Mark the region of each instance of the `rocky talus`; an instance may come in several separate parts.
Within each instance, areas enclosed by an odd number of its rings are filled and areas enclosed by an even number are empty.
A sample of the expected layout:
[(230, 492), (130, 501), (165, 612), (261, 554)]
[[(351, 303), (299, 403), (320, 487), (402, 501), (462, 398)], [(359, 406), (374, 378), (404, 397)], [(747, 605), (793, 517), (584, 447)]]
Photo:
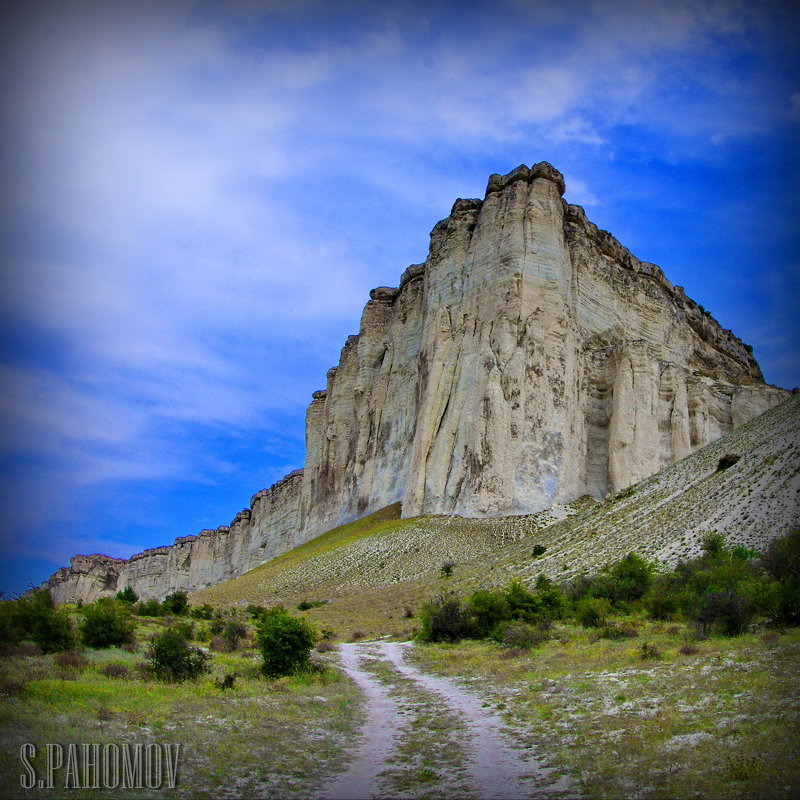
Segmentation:
[(115, 567), (118, 580), (89, 578), (73, 564), (46, 582), (57, 601), (88, 600), (87, 591), (112, 591), (130, 584), (141, 596), (161, 596), (176, 589), (197, 589), (235, 576), (335, 526), (401, 501), (403, 517), (438, 514), (484, 517), (529, 514), (588, 495), (598, 499), (632, 485), (715, 440), (779, 403), (788, 393), (765, 383), (750, 348), (673, 285), (656, 265), (640, 261), (607, 232), (590, 223), (582, 208), (563, 201), (564, 177), (546, 162), (490, 177), (484, 199), (457, 199), (449, 216), (434, 226), (427, 260), (404, 271), (398, 286), (373, 289), (363, 312), (359, 333), (347, 339), (338, 365), (328, 371), (325, 388), (315, 392), (306, 417), (306, 465), (269, 489), (258, 493), (229, 526), (178, 539), (170, 546), (146, 551)]

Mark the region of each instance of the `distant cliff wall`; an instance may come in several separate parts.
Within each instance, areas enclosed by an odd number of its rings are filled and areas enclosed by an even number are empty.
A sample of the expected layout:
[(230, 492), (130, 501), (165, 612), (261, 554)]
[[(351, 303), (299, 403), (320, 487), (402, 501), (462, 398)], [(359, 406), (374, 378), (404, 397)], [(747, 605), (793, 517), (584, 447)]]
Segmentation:
[(337, 366), (328, 371), (326, 387), (315, 392), (306, 416), (306, 465), (269, 489), (258, 493), (229, 526), (209, 531), (97, 568), (109, 587), (103, 590), (85, 563), (57, 572), (47, 584), (56, 598), (75, 600), (130, 585), (143, 597), (160, 597), (177, 589), (196, 589), (234, 577), (330, 528), (399, 501), (405, 517), (422, 514), (501, 515), (532, 513), (588, 494), (597, 497), (623, 489), (696, 450), (782, 401), (787, 392), (765, 384), (749, 348), (667, 280), (659, 266), (639, 261), (614, 238), (588, 221), (582, 208), (563, 202), (564, 177), (547, 163), (490, 177), (485, 199), (456, 200), (450, 215), (433, 228), (428, 259), (405, 270), (398, 288), (380, 287), (371, 291), (357, 335), (348, 338)]

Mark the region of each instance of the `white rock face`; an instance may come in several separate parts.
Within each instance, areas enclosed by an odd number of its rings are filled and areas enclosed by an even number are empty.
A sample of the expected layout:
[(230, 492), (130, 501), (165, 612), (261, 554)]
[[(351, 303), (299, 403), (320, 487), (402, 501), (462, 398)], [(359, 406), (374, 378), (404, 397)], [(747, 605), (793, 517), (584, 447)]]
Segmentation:
[[(581, 208), (563, 202), (564, 177), (547, 163), (490, 177), (485, 199), (457, 200), (449, 217), (434, 226), (427, 262), (407, 268), (397, 288), (374, 288), (363, 312), (359, 334), (348, 338), (338, 366), (328, 371), (326, 388), (315, 393), (306, 417), (306, 467), (262, 493), (227, 527), (176, 540), (175, 545), (143, 552), (119, 568), (118, 588), (129, 585), (146, 598), (178, 589), (196, 589), (236, 576), (326, 530), (399, 501), (405, 516), (432, 514), (491, 516), (532, 513), (588, 495), (599, 498), (644, 479), (781, 402), (787, 392), (766, 384), (748, 348), (669, 281), (657, 266), (639, 261), (606, 232), (589, 222)], [(58, 595), (78, 600), (85, 585), (69, 573), (59, 581)]]

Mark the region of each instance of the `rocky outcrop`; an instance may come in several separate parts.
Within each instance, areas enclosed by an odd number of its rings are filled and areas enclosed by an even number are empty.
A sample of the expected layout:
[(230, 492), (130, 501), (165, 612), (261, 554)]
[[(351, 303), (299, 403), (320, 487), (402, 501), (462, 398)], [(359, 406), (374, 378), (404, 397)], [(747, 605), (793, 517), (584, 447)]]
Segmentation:
[(81, 601), (89, 604), (98, 598), (116, 593), (120, 587), (120, 576), (123, 568), (127, 563), (125, 559), (115, 558), (103, 555), (96, 554), (92, 555), (77, 555), (71, 558), (69, 567), (59, 569), (40, 588), (49, 590), (55, 604)]
[[(178, 540), (171, 546), (143, 552), (120, 567), (118, 585), (130, 585), (142, 596), (162, 596), (171, 590), (200, 588), (234, 576), (330, 528), (399, 501), (404, 515), (455, 514), (474, 517), (531, 513), (587, 495), (599, 498), (627, 487), (709, 443), (780, 402), (787, 392), (765, 384), (750, 349), (669, 281), (657, 265), (639, 261), (612, 236), (589, 222), (582, 208), (563, 201), (564, 177), (547, 163), (490, 177), (484, 199), (457, 199), (449, 216), (434, 226), (427, 260), (404, 271), (398, 288), (379, 287), (370, 291), (358, 334), (347, 339), (338, 365), (329, 371), (325, 388), (315, 392), (306, 416), (306, 466), (254, 498), (229, 526)], [(77, 600), (83, 584), (68, 571), (61, 594)]]

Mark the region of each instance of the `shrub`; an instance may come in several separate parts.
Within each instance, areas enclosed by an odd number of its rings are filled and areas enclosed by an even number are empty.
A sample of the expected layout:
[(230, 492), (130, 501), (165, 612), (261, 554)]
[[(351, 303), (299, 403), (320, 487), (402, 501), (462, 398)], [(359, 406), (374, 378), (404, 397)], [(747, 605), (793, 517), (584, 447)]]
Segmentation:
[(796, 530), (783, 537), (772, 541), (765, 551), (762, 557), (763, 566), (768, 576), (775, 580), (779, 581), (787, 579), (800, 580), (800, 530)]
[(326, 601), (310, 601), (304, 600), (297, 605), (297, 609), (303, 611), (318, 607), (324, 606)]
[(131, 617), (130, 607), (126, 604), (112, 600), (99, 600), (83, 609), (84, 618), (80, 628), (82, 641), (87, 646), (95, 649), (128, 644), (133, 641), (135, 628), (135, 624)]
[(697, 645), (690, 643), (685, 643), (679, 648), (678, 652), (683, 655), (693, 655), (698, 653), (699, 649)]
[(547, 548), (542, 545), (538, 544), (533, 547), (532, 552), (532, 557), (536, 558), (544, 554)]
[(164, 610), (159, 602), (155, 599), (151, 599), (137, 604), (134, 609), (135, 613), (140, 616), (155, 617), (163, 616)]
[(54, 659), (55, 663), (60, 667), (65, 668), (69, 668), (77, 670), (83, 670), (88, 666), (89, 662), (86, 658), (83, 653), (78, 650), (70, 650), (58, 653)]
[(740, 455), (731, 453), (725, 455), (719, 459), (717, 467), (717, 472), (726, 470), (736, 464), (740, 459)]
[(334, 649), (335, 645), (330, 639), (323, 638), (316, 644), (316, 648), (317, 652), (322, 653), (328, 652)]
[(580, 624), (586, 627), (598, 628), (605, 625), (606, 619), (611, 610), (611, 605), (605, 598), (595, 597), (588, 597), (580, 600), (576, 603), (575, 610), (575, 615)]
[(592, 594), (595, 584), (594, 579), (589, 577), (584, 574), (580, 575), (564, 584), (563, 589), (565, 595), (569, 600), (576, 601)]
[(434, 600), (424, 604), (420, 612), (421, 626), (419, 637), (424, 642), (457, 641), (469, 637), (475, 632), (475, 627), (468, 609), (464, 607), (458, 599), (449, 594), (442, 594)]
[(697, 627), (702, 636), (715, 628), (729, 636), (736, 636), (745, 632), (757, 613), (759, 602), (741, 587), (737, 586), (719, 591), (707, 591), (696, 599), (687, 610), (690, 621)]
[(640, 660), (659, 660), (664, 656), (656, 645), (648, 642), (644, 642), (639, 649), (639, 656)]
[(121, 602), (127, 603), (133, 605), (139, 600), (137, 593), (129, 585), (115, 595), (115, 599)]
[(414, 617), (415, 616), (413, 608), (409, 606), (405, 606), (404, 611), (404, 616), (406, 619), (410, 619)]
[(221, 618), (217, 617), (212, 620), (209, 627), (211, 635), (220, 635), (223, 633), (225, 626), (225, 621)]
[(365, 634), (360, 630), (356, 630), (351, 633), (350, 640), (352, 642), (357, 641), (364, 638)]
[(209, 643), (209, 648), (216, 652), (229, 652), (230, 648), (228, 642), (223, 636), (219, 635), (212, 637)]
[(5, 601), (0, 604), (0, 644), (4, 649), (28, 639), (46, 653), (58, 652), (74, 647), (75, 639), (69, 618), (64, 610), (54, 608), (50, 593), (44, 590), (38, 590), (14, 601)]
[(306, 671), (310, 665), (310, 651), (317, 637), (314, 631), (305, 619), (300, 619), (290, 616), (282, 606), (277, 606), (265, 612), (257, 624), (257, 642), (263, 658), (262, 670), (269, 678)]
[(468, 601), (469, 607), (468, 612), (473, 622), (475, 635), (481, 638), (488, 636), (500, 622), (510, 619), (510, 608), (503, 591), (480, 589), (472, 594)]
[(546, 621), (551, 621), (563, 618), (566, 614), (568, 605), (566, 597), (561, 588), (544, 575), (539, 574), (535, 586), (535, 594), (538, 600), (540, 609), (538, 617), (540, 622)]
[(499, 624), (496, 628), (493, 637), (506, 647), (517, 649), (529, 649), (540, 644), (549, 639), (547, 632), (522, 621), (507, 621)]
[(180, 615), (187, 613), (189, 605), (187, 593), (179, 590), (174, 593), (167, 595), (161, 604), (165, 613), (169, 614)]
[(197, 648), (191, 647), (187, 642), (181, 631), (173, 627), (166, 630), (161, 634), (153, 639), (147, 655), (151, 662), (153, 674), (159, 679), (169, 681), (179, 681), (196, 678), (210, 670), (208, 663), (208, 656)]
[(767, 574), (773, 581), (774, 615), (777, 622), (781, 624), (794, 625), (800, 624), (800, 530), (795, 530), (786, 536), (771, 542), (762, 558), (763, 567)]
[(509, 618), (522, 620), (531, 622), (535, 622), (541, 615), (543, 609), (539, 598), (529, 591), (520, 580), (513, 580), (505, 590), (504, 595), (509, 611)]
[(716, 532), (712, 532), (705, 534), (701, 540), (701, 546), (705, 554), (709, 556), (717, 555), (723, 552), (725, 548), (725, 541), (724, 536)]
[(635, 628), (629, 627), (621, 627), (611, 624), (604, 627), (600, 633), (601, 638), (612, 640), (619, 640), (633, 638), (637, 637), (639, 634)]
[(187, 642), (194, 638), (194, 623), (186, 621), (182, 621), (180, 622), (174, 622), (169, 625), (169, 629), (175, 631), (181, 635)]
[(677, 598), (673, 584), (672, 576), (662, 576), (655, 581), (643, 598), (643, 603), (651, 618), (657, 620), (669, 620), (678, 608)]
[(599, 597), (604, 597), (614, 604), (627, 603), (641, 598), (653, 582), (653, 577), (655, 570), (655, 566), (635, 553), (630, 553), (618, 562), (606, 566), (598, 576), (592, 593)]
[(206, 603), (201, 606), (195, 606), (190, 608), (189, 612), (190, 616), (196, 619), (211, 620), (213, 616), (213, 607), (209, 604)]
[(130, 673), (129, 668), (127, 665), (120, 663), (110, 663), (105, 665), (101, 671), (104, 676), (117, 679), (124, 679), (129, 677)]
[(456, 566), (455, 562), (450, 561), (446, 561), (441, 565), (440, 570), (442, 577), (450, 577), (455, 566)]
[(235, 674), (228, 673), (221, 679), (217, 679), (214, 684), (222, 691), (233, 689), (235, 685)]
[(246, 636), (247, 632), (247, 628), (244, 623), (237, 620), (229, 620), (226, 624), (222, 634), (227, 643), (230, 650), (233, 651), (237, 649), (242, 638)]

